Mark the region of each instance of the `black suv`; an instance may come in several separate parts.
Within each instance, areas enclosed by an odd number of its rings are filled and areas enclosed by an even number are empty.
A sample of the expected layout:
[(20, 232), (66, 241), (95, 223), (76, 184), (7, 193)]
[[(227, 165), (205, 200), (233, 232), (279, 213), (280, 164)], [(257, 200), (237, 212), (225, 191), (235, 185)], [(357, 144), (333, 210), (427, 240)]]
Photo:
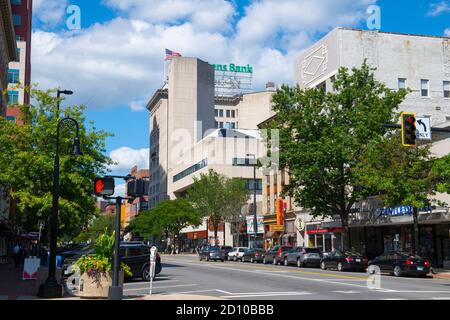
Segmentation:
[[(150, 247), (142, 242), (121, 242), (120, 247), (120, 251), (121, 261), (129, 266), (131, 270), (132, 274), (132, 278), (141, 278), (145, 281), (150, 281)], [(155, 275), (159, 274), (162, 269), (160, 256), (157, 252), (156, 259)]]

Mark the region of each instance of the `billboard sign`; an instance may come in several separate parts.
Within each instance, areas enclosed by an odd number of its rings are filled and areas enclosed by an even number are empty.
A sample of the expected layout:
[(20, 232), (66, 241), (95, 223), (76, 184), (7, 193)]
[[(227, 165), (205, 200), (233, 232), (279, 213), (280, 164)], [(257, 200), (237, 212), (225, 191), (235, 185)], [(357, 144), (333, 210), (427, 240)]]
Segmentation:
[[(248, 215), (250, 216), (246, 216), (247, 234), (254, 234), (254, 216), (252, 215)], [(257, 228), (258, 234), (263, 234), (264, 232), (264, 217), (262, 216), (257, 216)]]

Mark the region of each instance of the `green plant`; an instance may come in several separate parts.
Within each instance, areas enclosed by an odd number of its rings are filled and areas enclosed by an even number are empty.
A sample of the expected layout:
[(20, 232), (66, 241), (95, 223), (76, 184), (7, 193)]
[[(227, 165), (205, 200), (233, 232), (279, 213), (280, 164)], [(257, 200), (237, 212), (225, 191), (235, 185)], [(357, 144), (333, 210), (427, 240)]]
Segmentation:
[[(103, 274), (110, 272), (112, 268), (112, 264), (115, 240), (114, 237), (114, 232), (112, 235), (108, 235), (105, 230), (105, 233), (99, 236), (95, 242), (93, 247), (94, 249), (94, 253), (89, 255), (84, 255), (76, 261), (75, 265), (79, 270), (81, 274), (86, 273), (91, 277), (98, 277)], [(121, 269), (126, 276), (132, 276), (131, 269), (125, 263), (121, 263)]]

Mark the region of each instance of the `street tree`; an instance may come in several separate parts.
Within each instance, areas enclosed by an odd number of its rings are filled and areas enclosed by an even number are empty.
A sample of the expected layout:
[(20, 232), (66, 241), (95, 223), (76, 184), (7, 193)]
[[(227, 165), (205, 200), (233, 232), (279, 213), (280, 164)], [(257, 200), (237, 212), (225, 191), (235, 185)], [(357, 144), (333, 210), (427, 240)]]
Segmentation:
[(343, 238), (344, 250), (349, 246), (348, 227), (349, 212), (354, 204), (372, 194), (373, 190), (359, 183), (355, 168), (366, 149), (369, 142), (383, 135), (385, 131), (380, 124), (395, 124), (398, 120), (397, 108), (407, 94), (406, 90), (393, 91), (375, 80), (373, 70), (365, 62), (361, 68), (355, 68), (350, 72), (345, 68), (340, 69), (333, 82), (333, 91), (327, 92), (321, 88), (302, 89), (298, 86), (294, 87), (282, 86), (273, 96), (273, 109), (277, 116), (264, 126), (269, 129), (278, 129), (280, 142), (279, 161), (281, 167), (286, 168), (291, 176), (289, 185), (285, 188), (285, 193), (290, 194), (301, 207), (310, 209), (313, 217), (340, 217), (343, 230)]
[(224, 220), (230, 223), (231, 229), (231, 233), (233, 236), (233, 244), (237, 245), (239, 241), (238, 236), (239, 238), (240, 227), (245, 221), (246, 212), (244, 210), (246, 204), (249, 198), (249, 190), (245, 181), (241, 179), (233, 178), (226, 181), (225, 191), (226, 203), (225, 215)]
[(85, 230), (84, 230), (73, 240), (76, 242), (82, 242), (93, 241), (103, 234), (112, 235), (114, 231), (115, 225), (115, 219), (114, 215), (100, 215), (97, 217), (95, 217)]
[(419, 246), (418, 208), (423, 208), (431, 204), (433, 195), (435, 196), (436, 186), (439, 181), (439, 172), (433, 171), (435, 158), (430, 154), (430, 145), (423, 145), (419, 147), (411, 148), (401, 146), (399, 142), (401, 138), (400, 132), (394, 132), (369, 143), (365, 151), (363, 156), (359, 157), (360, 162), (355, 166), (355, 174), (359, 180), (360, 185), (364, 186), (378, 196), (385, 206), (392, 207), (403, 205), (408, 205), (413, 207), (413, 224), (414, 240), (412, 249), (416, 254)]
[(0, 116), (0, 185), (8, 186), (13, 205), (16, 209), (15, 222), (22, 225), (25, 230), (38, 230), (38, 220), (49, 221), (52, 205), (53, 179), (53, 167), (56, 148), (56, 136), (58, 117), (69, 116), (76, 120), (79, 124), (79, 133), (80, 143), (83, 155), (76, 157), (71, 155), (75, 133), (75, 129), (71, 123), (66, 123), (61, 126), (60, 139), (60, 159), (59, 240), (69, 240), (78, 235), (96, 213), (95, 198), (92, 194), (92, 187), (94, 178), (107, 172), (107, 168), (112, 162), (105, 154), (105, 140), (110, 134), (95, 128), (93, 122), (85, 123), (86, 119), (84, 115), (85, 106), (65, 106), (58, 116), (55, 90), (42, 91), (31, 89), (32, 104), (21, 106), (23, 125), (16, 124)]
[(197, 226), (201, 224), (202, 220), (200, 215), (186, 199), (180, 199), (160, 201), (154, 209), (142, 213), (130, 222), (128, 229), (130, 231), (141, 237), (148, 239), (152, 237), (159, 237), (163, 235), (169, 236), (173, 239), (179, 239), (180, 231), (184, 228), (190, 226)]
[(243, 206), (248, 199), (249, 192), (245, 185), (245, 181), (230, 179), (211, 169), (207, 174), (200, 174), (200, 178), (194, 177), (194, 183), (187, 193), (187, 198), (202, 217), (207, 217), (209, 222), (213, 225), (215, 244), (218, 240), (217, 234), (219, 225), (227, 219), (231, 219), (239, 215), (238, 208)]

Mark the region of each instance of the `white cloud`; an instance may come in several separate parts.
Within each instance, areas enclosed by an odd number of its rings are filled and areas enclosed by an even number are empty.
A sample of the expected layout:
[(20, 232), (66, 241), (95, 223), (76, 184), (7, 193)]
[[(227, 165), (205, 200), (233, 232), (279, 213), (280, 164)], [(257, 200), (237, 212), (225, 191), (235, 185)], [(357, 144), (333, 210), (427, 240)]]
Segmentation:
[(119, 184), (115, 186), (115, 189), (114, 196), (118, 196), (125, 197), (126, 188), (126, 184)]
[(110, 167), (113, 172), (130, 172), (132, 167), (137, 166), (141, 169), (145, 169), (149, 167), (149, 148), (140, 149), (138, 150), (126, 147), (121, 147), (110, 152), (109, 157), (118, 164)]
[(32, 57), (33, 64), (32, 81), (44, 89), (60, 86), (74, 91), (74, 95), (68, 98), (68, 103), (86, 103), (89, 108), (104, 108), (127, 105), (134, 111), (145, 110), (145, 105), (156, 89), (160, 88), (163, 82), (164, 64), (164, 49), (168, 48), (179, 52), (184, 56), (198, 57), (211, 63), (222, 63), (251, 64), (254, 68), (253, 89), (261, 90), (267, 81), (293, 84), (293, 63), (296, 56), (315, 40), (318, 34), (328, 31), (338, 25), (353, 26), (364, 20), (366, 7), (377, 0), (306, 0), (302, 1), (290, 0), (279, 1), (265, 0), (254, 2), (247, 7), (244, 15), (236, 25), (236, 33), (231, 35), (223, 31), (233, 29), (229, 19), (235, 15), (235, 7), (231, 2), (220, 0), (169, 0), (165, 1), (145, 0), (104, 0), (104, 3), (118, 10), (124, 17), (100, 24), (75, 32), (52, 33), (39, 30), (34, 31)]
[(66, 15), (66, 10), (69, 4), (67, 0), (33, 0), (33, 18), (38, 20), (42, 24), (46, 27), (53, 27), (57, 25), (62, 22)]
[(223, 0), (167, 0), (163, 1), (159, 0), (104, 0), (103, 3), (112, 8), (116, 9), (120, 12), (125, 14), (132, 19), (138, 19), (157, 24), (181, 24), (187, 21), (191, 22), (195, 29), (200, 30), (206, 30), (210, 32), (225, 32), (230, 30), (232, 17), (235, 9), (231, 2)]
[(444, 35), (448, 37), (450, 37), (450, 28), (448, 28), (444, 31)]
[(442, 14), (443, 13), (449, 13), (450, 11), (450, 2), (446, 0), (445, 0), (438, 3), (430, 4), (430, 7), (428, 13), (429, 16), (438, 16)]

